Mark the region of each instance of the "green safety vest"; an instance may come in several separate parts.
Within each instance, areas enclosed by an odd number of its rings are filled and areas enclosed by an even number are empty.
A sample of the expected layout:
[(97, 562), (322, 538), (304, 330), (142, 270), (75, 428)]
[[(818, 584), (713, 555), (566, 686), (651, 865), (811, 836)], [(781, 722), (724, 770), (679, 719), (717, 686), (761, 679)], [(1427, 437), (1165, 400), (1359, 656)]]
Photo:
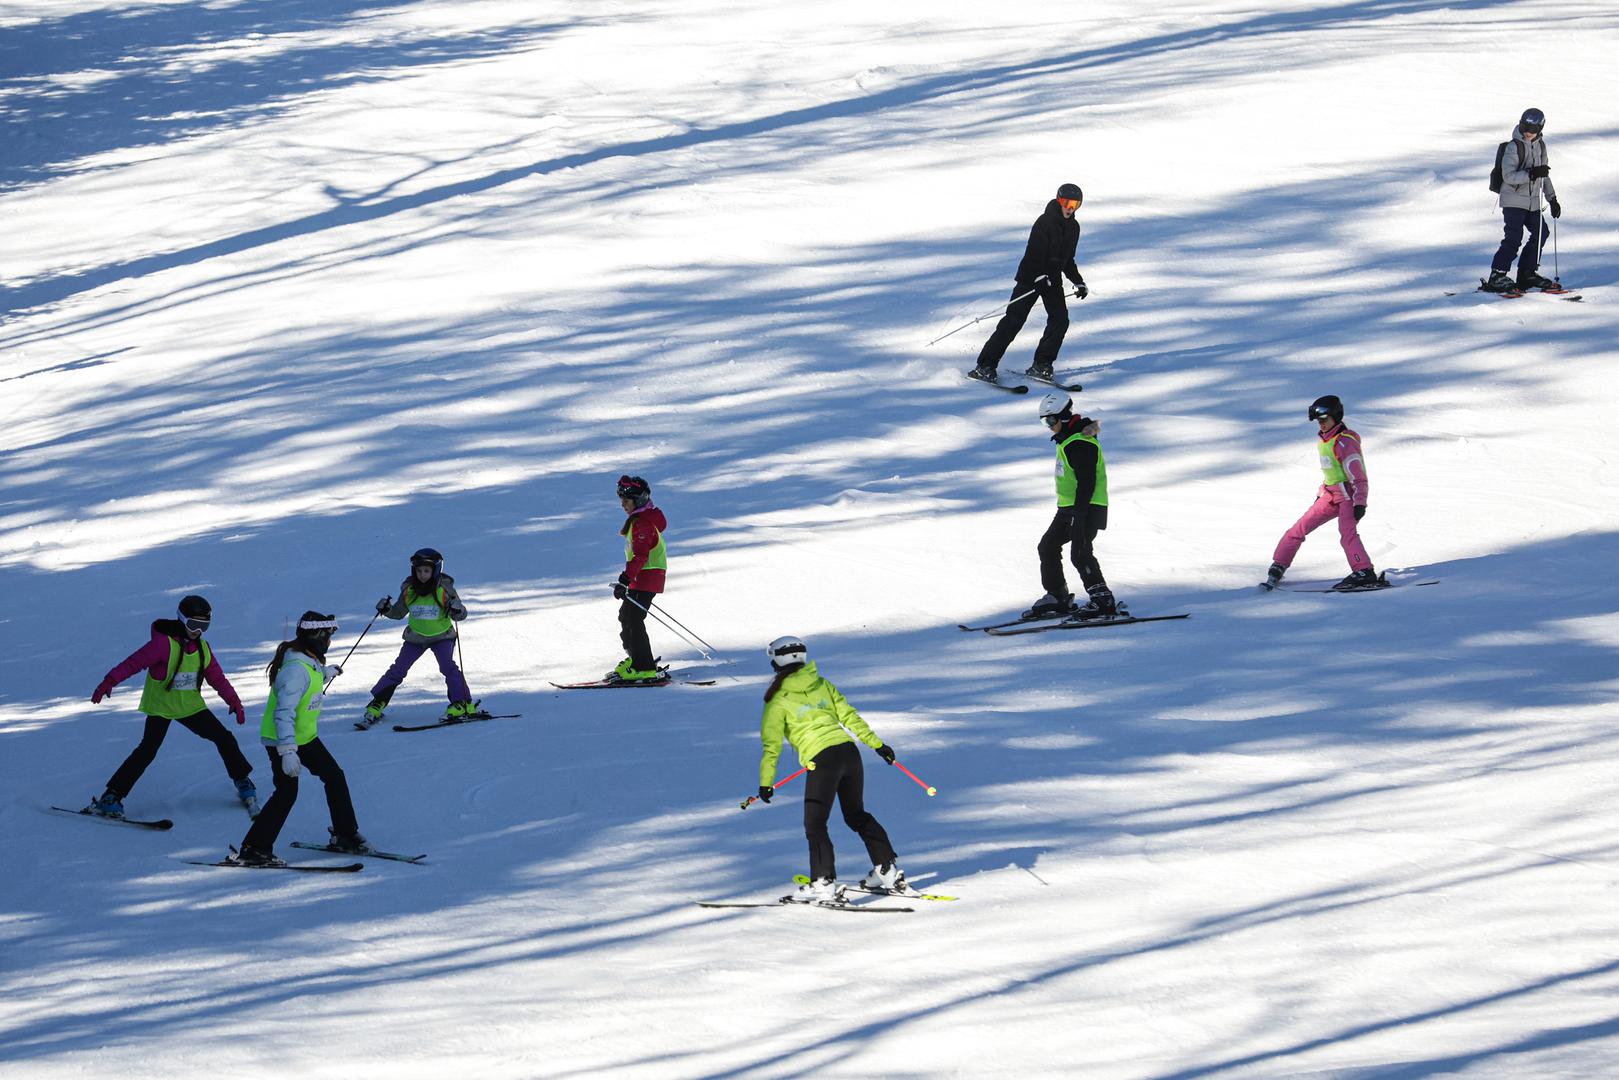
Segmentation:
[(418, 596), (412, 584), (407, 589), (406, 598), (408, 609), (407, 625), (410, 630), (424, 637), (437, 637), (449, 632), (454, 624), (449, 615), (442, 586), (438, 587), (432, 595)]
[[(650, 570), (667, 570), (667, 553), (663, 535), (658, 532), (658, 539), (656, 544), (649, 553), (643, 568)], [(634, 558), (633, 543), (632, 537), (634, 529), (632, 522), (624, 529), (625, 547), (625, 558), (626, 564)]]
[(1090, 500), (1091, 505), (1108, 506), (1108, 501), (1105, 462), (1099, 441), (1094, 437), (1076, 433), (1058, 444), (1056, 452), (1056, 479), (1057, 503), (1059, 507), (1070, 507), (1075, 504), (1078, 484), (1077, 477), (1071, 470), (1065, 452), (1067, 446), (1078, 439), (1088, 442), (1097, 447), (1095, 485)]
[[(323, 667), (306, 657), (289, 650), (282, 663), (297, 661), (308, 669), (310, 676), (309, 687), (296, 707), (294, 731), (297, 745), (302, 746), (316, 738), (325, 678)], [(261, 726), (261, 737), (274, 742), (280, 738), (273, 718), (277, 707), (277, 695), (272, 684)]]
[(1318, 441), (1319, 463), (1323, 472), (1325, 485), (1329, 487), (1345, 483), (1348, 477), (1334, 452), (1334, 446), (1337, 438), (1336, 434), (1332, 439)]
[(175, 719), (191, 716), (206, 709), (201, 692), (202, 674), (211, 662), (211, 652), (206, 642), (199, 638), (197, 651), (184, 654), (180, 640), (170, 637), (169, 642), (169, 657), (163, 679), (154, 678), (148, 671), (139, 707), (146, 715)]

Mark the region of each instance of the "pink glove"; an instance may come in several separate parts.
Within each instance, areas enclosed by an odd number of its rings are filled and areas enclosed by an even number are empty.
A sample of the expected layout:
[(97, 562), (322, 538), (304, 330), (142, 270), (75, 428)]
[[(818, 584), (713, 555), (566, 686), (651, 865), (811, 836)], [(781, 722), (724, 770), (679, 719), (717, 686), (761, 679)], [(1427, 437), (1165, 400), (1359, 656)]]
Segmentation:
[(235, 715), (238, 725), (245, 725), (246, 722), (245, 711), (242, 705), (239, 702), (231, 707), (231, 712)]
[(113, 689), (112, 684), (105, 680), (100, 683), (92, 694), (90, 699), (92, 703), (99, 704), (103, 698), (110, 695)]

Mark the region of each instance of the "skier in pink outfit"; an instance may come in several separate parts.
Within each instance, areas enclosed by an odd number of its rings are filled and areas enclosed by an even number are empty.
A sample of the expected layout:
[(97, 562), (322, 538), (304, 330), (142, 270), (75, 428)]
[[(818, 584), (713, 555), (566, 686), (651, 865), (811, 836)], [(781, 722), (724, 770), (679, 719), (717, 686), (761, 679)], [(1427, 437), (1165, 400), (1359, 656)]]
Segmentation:
[(1309, 533), (1335, 518), (1339, 524), (1340, 540), (1352, 572), (1334, 587), (1349, 590), (1376, 586), (1378, 579), (1358, 532), (1358, 522), (1366, 513), (1369, 485), (1358, 434), (1343, 424), (1344, 407), (1336, 395), (1326, 395), (1314, 401), (1307, 412), (1310, 419), (1317, 421), (1320, 433), (1318, 448), (1324, 479), (1314, 504), (1279, 540), (1263, 588), (1275, 589)]

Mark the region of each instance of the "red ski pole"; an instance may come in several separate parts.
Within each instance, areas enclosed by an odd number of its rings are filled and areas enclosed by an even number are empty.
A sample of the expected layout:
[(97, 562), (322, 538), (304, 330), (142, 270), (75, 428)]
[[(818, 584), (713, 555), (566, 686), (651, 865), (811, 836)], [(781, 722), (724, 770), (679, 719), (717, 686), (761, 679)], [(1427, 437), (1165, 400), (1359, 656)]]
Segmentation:
[(924, 782), (901, 763), (897, 760), (892, 763), (919, 785), (924, 788), (929, 797), (937, 795), (937, 789), (929, 785)]
[[(785, 778), (773, 786), (778, 789), (793, 779), (801, 775), (808, 770), (809, 766), (805, 766), (796, 772)], [(760, 800), (757, 795), (752, 795), (740, 804), (740, 809), (746, 810), (753, 803)]]

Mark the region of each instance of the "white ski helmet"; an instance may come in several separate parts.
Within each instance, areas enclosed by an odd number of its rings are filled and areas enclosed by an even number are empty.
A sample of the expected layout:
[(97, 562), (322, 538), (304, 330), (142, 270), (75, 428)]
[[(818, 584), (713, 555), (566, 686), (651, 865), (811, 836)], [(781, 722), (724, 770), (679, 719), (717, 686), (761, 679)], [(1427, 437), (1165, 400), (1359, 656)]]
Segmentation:
[(1039, 416), (1043, 421), (1053, 417), (1062, 417), (1071, 413), (1072, 407), (1072, 399), (1067, 392), (1055, 391), (1043, 396), (1039, 408)]
[(792, 635), (786, 635), (773, 640), (767, 647), (767, 654), (773, 666), (778, 669), (792, 664), (801, 664), (807, 662), (807, 647), (799, 637)]

